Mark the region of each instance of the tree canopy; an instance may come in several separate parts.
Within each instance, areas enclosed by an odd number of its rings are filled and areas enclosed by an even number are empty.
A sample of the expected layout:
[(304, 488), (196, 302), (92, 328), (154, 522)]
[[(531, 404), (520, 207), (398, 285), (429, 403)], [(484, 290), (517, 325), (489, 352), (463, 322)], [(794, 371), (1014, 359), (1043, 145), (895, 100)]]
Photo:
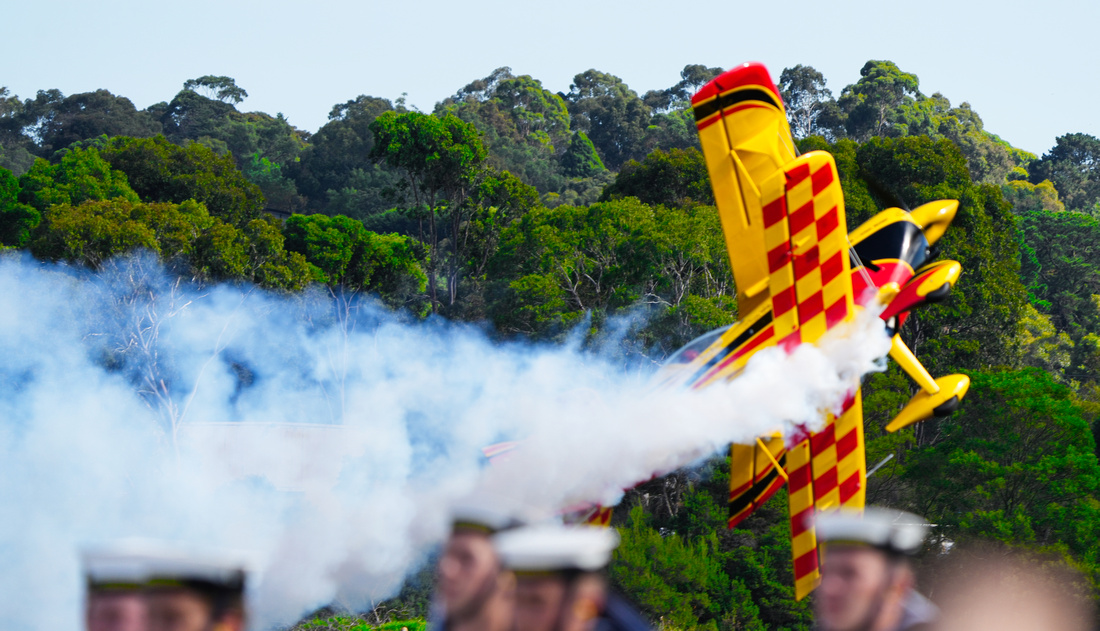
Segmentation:
[(1040, 159), (1031, 165), (1030, 170), (1032, 183), (1038, 184), (1045, 180), (1051, 181), (1058, 192), (1065, 206), (1069, 209), (1090, 212), (1100, 201), (1100, 140), (1087, 134), (1075, 133), (1062, 136), (1056, 139), (1056, 145)]
[(126, 174), (129, 183), (141, 198), (149, 201), (179, 203), (191, 199), (202, 202), (212, 214), (232, 224), (243, 225), (259, 217), (264, 207), (264, 198), (258, 187), (247, 180), (230, 157), (219, 155), (201, 144), (192, 143), (184, 147), (171, 143), (164, 136), (149, 139), (117, 138), (102, 150), (103, 157), (116, 169)]
[(248, 97), (247, 91), (237, 86), (235, 80), (226, 76), (206, 75), (198, 78), (187, 80), (183, 86), (184, 90), (207, 92), (206, 96), (225, 102), (232, 101), (233, 104), (238, 104)]

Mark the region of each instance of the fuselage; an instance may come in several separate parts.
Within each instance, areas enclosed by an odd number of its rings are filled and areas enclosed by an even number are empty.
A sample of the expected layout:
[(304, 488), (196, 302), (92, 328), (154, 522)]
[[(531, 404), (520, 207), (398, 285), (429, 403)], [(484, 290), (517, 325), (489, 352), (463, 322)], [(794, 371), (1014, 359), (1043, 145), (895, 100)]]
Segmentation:
[[(879, 288), (892, 284), (904, 289), (930, 258), (930, 245), (922, 229), (904, 209), (892, 208), (881, 212), (849, 234), (853, 299), (858, 306), (868, 306), (879, 294)], [(772, 313), (768, 302), (763, 302), (745, 318), (733, 325), (713, 330), (693, 340), (673, 354), (666, 362), (662, 381), (671, 385), (679, 380), (684, 387), (699, 388), (712, 382), (718, 377), (733, 378), (753, 352), (774, 343), (774, 335), (771, 331)], [(907, 298), (906, 292), (899, 292), (897, 297), (910, 304), (900, 305), (904, 310), (886, 308), (881, 314), (892, 333), (903, 322), (909, 308), (918, 303)]]

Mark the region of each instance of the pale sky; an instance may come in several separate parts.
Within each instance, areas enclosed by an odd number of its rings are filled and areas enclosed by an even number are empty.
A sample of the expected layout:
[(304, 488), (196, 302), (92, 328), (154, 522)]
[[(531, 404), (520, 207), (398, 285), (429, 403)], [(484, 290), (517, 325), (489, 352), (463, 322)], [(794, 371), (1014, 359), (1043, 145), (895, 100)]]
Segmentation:
[(783, 68), (802, 63), (823, 72), (834, 95), (859, 78), (859, 70), (868, 59), (888, 59), (920, 78), (923, 93), (941, 92), (955, 104), (968, 100), (990, 130), (1019, 147), (1040, 155), (1050, 149), (1059, 135), (1078, 131), (1100, 136), (1100, 122), (1092, 107), (1100, 98), (1095, 72), (1100, 52), (1095, 43), (1100, 11), (1097, 4), (1070, 0), (977, 2), (934, 0), (904, 3), (879, 0), (758, 2), (699, 0), (689, 3), (560, 0), (542, 3), (490, 0), (393, 2), (322, 0), (316, 2), (204, 0), (176, 3), (128, 0), (58, 1), (7, 2), (0, 32), (0, 85), (26, 99), (40, 89), (58, 88), (66, 95), (103, 88), (132, 100), (139, 109), (172, 98), (187, 79), (209, 74), (231, 76), (251, 95), (238, 109), (283, 114), (296, 126), (313, 132), (326, 122), (331, 107), (362, 94), (394, 99), (407, 92), (408, 103), (429, 112), (435, 103), (502, 65), (532, 76), (554, 91), (567, 91), (573, 76), (592, 67), (621, 77), (638, 93), (673, 86), (685, 64), (697, 63), (728, 68), (750, 59), (765, 63), (776, 79)]

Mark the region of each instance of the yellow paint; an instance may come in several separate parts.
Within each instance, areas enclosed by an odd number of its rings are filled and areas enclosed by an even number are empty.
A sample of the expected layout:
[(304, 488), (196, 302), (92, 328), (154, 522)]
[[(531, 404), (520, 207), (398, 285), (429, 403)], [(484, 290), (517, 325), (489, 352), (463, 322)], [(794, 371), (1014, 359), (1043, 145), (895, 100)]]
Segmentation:
[(970, 381), (969, 376), (958, 374), (944, 376), (934, 381), (938, 390), (934, 393), (922, 390), (912, 397), (910, 401), (902, 410), (886, 427), (887, 432), (894, 432), (912, 424), (930, 418), (933, 414), (935, 408), (942, 405), (955, 396), (962, 400), (969, 388)]
[(876, 298), (880, 304), (885, 305), (889, 304), (900, 292), (900, 287), (897, 282), (889, 282), (880, 287)]
[(771, 463), (776, 469), (778, 474), (785, 480), (789, 479), (782, 467), (770, 450), (764, 443), (761, 438), (757, 437), (756, 442), (762, 452), (764, 453)]
[(953, 287), (961, 274), (961, 265), (957, 261), (949, 260), (942, 260), (933, 265), (922, 268), (921, 273), (924, 277), (917, 289), (917, 294), (922, 297), (926, 296), (930, 293), (941, 288), (945, 283), (949, 283)]
[(844, 508), (861, 509), (865, 506), (866, 486), (866, 463), (861, 395), (861, 391), (857, 390), (851, 407), (843, 413), (836, 423), (835, 431), (838, 438), (843, 436), (849, 431), (855, 430), (856, 435), (856, 448), (847, 456), (839, 461), (837, 466), (838, 474), (838, 483), (842, 483), (854, 473), (858, 472), (859, 478), (859, 490), (843, 504)]
[[(808, 508), (812, 507), (814, 502), (812, 483), (797, 491), (789, 492), (789, 515), (794, 516), (800, 514)], [(816, 554), (817, 544), (815, 530), (811, 527), (797, 536), (792, 537), (792, 562), (804, 554), (812, 552)], [(809, 463), (810, 458), (809, 441), (804, 441), (789, 450), (787, 456), (787, 469), (792, 472)], [(820, 576), (818, 570), (801, 577), (796, 577), (796, 599), (800, 600), (810, 593), (818, 583)]]
[(942, 236), (953, 220), (957, 212), (959, 204), (958, 200), (937, 200), (922, 205), (912, 211), (911, 219), (921, 227), (925, 237), (930, 245), (934, 244)]
[[(768, 277), (761, 239), (753, 237), (748, 211), (741, 187), (737, 161), (731, 154), (731, 146), (723, 124), (719, 121), (698, 131), (716, 201), (736, 284), (739, 289), (752, 287)], [(744, 315), (766, 300), (766, 296), (748, 296), (739, 290), (738, 297), (738, 311)]]
[(754, 451), (755, 449), (753, 445), (744, 445), (735, 443), (731, 445), (731, 456), (730, 491), (731, 493), (747, 484), (751, 486), (754, 479)]
[(899, 365), (922, 389), (930, 394), (936, 394), (940, 389), (936, 382), (898, 335), (894, 335), (889, 353), (890, 357), (896, 361)]

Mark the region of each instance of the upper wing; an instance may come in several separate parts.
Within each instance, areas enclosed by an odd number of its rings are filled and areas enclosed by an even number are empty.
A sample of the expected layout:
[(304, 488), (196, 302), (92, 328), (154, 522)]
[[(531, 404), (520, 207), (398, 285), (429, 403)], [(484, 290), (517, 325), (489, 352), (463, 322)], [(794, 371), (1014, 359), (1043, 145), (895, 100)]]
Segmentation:
[(693, 110), (719, 213), (735, 278), (739, 313), (748, 314), (767, 299), (768, 270), (765, 255), (760, 200), (762, 184), (796, 157), (782, 101), (766, 69), (759, 63), (749, 63), (725, 72), (702, 88), (692, 99)]

